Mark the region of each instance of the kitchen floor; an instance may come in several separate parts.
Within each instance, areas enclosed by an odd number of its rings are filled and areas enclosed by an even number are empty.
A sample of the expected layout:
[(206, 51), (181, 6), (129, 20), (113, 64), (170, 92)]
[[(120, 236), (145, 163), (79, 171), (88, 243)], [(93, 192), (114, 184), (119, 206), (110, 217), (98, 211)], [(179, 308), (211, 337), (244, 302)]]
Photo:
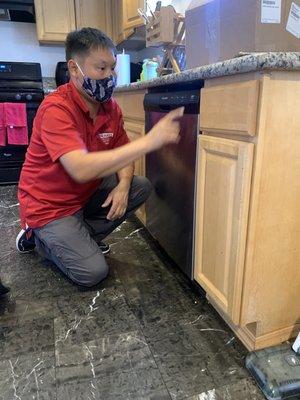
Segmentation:
[(264, 398), (244, 367), (246, 350), (214, 310), (178, 269), (172, 265), (154, 245), (141, 225), (134, 220), (126, 222), (108, 238), (113, 250), (107, 258), (110, 268), (109, 277), (102, 283), (91, 289), (81, 289), (64, 278), (53, 265), (34, 254), (19, 254), (15, 249), (15, 238), (19, 230), (18, 206), (15, 187), (0, 187), (0, 194), (0, 275), (4, 284), (11, 287), (10, 296), (0, 298), (0, 399), (77, 400), (135, 400), (139, 399), (154, 400), (176, 399), (201, 400), (211, 399), (258, 400)]

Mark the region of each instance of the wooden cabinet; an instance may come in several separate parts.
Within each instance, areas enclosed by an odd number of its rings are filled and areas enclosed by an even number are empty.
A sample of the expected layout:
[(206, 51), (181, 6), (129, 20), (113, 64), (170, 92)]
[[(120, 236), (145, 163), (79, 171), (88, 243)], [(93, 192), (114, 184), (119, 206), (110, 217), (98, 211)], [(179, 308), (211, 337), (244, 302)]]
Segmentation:
[(136, 10), (139, 8), (145, 9), (145, 4), (144, 0), (112, 0), (113, 27), (113, 39), (116, 44), (120, 43), (128, 37), (134, 32), (134, 28), (142, 25), (143, 21)]
[(145, 4), (144, 0), (123, 0), (123, 30), (132, 29), (143, 24), (143, 21), (139, 15), (137, 11), (138, 8), (144, 9), (145, 5)]
[(300, 71), (273, 71), (261, 73), (252, 73), (207, 80), (201, 96), (200, 123), (202, 134), (199, 138), (196, 207), (195, 258), (194, 273), (195, 280), (206, 290), (207, 296), (213, 305), (232, 328), (236, 334), (250, 350), (272, 346), (294, 337), (300, 330), (300, 309), (299, 304), (300, 282), (300, 216), (299, 212), (300, 186), (300, 138), (299, 134), (300, 118)]
[(195, 251), (195, 278), (220, 308), (224, 312), (228, 314), (235, 323), (239, 322), (243, 276), (243, 264), (245, 249), (248, 210), (253, 154), (253, 144), (214, 137), (199, 136), (198, 150), (197, 181), (198, 194), (197, 203), (197, 213), (195, 239), (196, 246)]
[(35, 0), (36, 23), (38, 40), (42, 43), (57, 42), (64, 42), (68, 33), (76, 28), (75, 7), (74, 0)]
[(143, 22), (136, 9), (145, 7), (144, 0), (35, 0), (35, 4), (37, 31), (38, 39), (40, 43), (63, 43), (68, 33), (73, 30), (88, 26), (97, 28), (103, 31), (117, 43), (121, 42), (133, 33), (134, 28), (143, 24)]
[(123, 24), (123, 0), (112, 0), (112, 13), (113, 29), (112, 38), (115, 44), (122, 42), (125, 38)]
[(78, 29), (85, 27), (91, 27), (100, 29), (104, 32), (110, 37), (112, 37), (112, 19), (111, 0), (75, 0), (76, 25)]
[(35, 4), (37, 31), (38, 40), (42, 43), (63, 43), (65, 40), (68, 33), (73, 30), (88, 26), (94, 27), (102, 30), (110, 36), (112, 35), (112, 17), (111, 4), (110, 0), (35, 0)]
[[(131, 121), (124, 118), (125, 119), (124, 124), (125, 129), (130, 140), (133, 141), (137, 139), (142, 137), (145, 133), (145, 125), (144, 121), (136, 122)], [(145, 176), (145, 157), (143, 157), (135, 161), (135, 175), (141, 176)], [(145, 207), (143, 204), (136, 212), (137, 217), (139, 218), (144, 225), (146, 225), (146, 214)]]
[[(145, 128), (144, 121), (134, 122), (129, 119), (128, 120), (125, 116), (124, 126), (130, 141), (133, 141), (144, 136), (145, 132)], [(144, 156), (142, 159), (138, 159), (135, 163), (135, 174), (145, 176), (145, 167)]]
[[(145, 133), (145, 116), (143, 106), (143, 102), (145, 94), (145, 90), (137, 90), (139, 91), (120, 92), (116, 92), (114, 96), (118, 102), (121, 108), (123, 114), (124, 122), (124, 126), (128, 136), (131, 141), (135, 140), (142, 137)], [(145, 176), (145, 156), (135, 161), (135, 175)], [(136, 214), (141, 221), (145, 225), (146, 223), (146, 216), (145, 209), (144, 205), (136, 211)]]
[(255, 136), (256, 132), (257, 112), (259, 92), (259, 81), (257, 79), (244, 82), (236, 82), (223, 85), (219, 85), (215, 87), (204, 88), (202, 92), (201, 111), (201, 130), (206, 131), (223, 132), (230, 135), (236, 135)]

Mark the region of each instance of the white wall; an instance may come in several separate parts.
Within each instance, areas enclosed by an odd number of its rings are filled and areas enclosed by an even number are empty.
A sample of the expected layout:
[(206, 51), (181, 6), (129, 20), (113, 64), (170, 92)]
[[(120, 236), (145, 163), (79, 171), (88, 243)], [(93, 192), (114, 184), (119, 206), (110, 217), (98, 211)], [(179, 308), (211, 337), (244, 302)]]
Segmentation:
[[(162, 6), (166, 6), (170, 4), (174, 6), (175, 10), (179, 13), (180, 13), (184, 14), (186, 9), (187, 9), (191, 0), (162, 0)], [(153, 10), (154, 12), (157, 1), (157, 0), (148, 0), (148, 3), (151, 8), (152, 12)], [(148, 11), (147, 9), (147, 14), (150, 15), (149, 9)]]
[(40, 62), (42, 69), (42, 75), (45, 77), (54, 77), (56, 64), (59, 61), (65, 61), (65, 55), (64, 46), (52, 45), (39, 45), (36, 33), (36, 25), (32, 23), (1, 21), (0, 24), (0, 61), (36, 62)]

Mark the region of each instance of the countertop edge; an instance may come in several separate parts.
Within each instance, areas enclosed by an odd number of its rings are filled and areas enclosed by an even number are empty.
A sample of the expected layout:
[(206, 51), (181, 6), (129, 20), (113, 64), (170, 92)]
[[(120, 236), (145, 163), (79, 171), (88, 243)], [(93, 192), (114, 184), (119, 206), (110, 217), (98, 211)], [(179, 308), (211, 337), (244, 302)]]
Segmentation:
[[(117, 87), (116, 86), (115, 93), (141, 90), (145, 90), (149, 88), (173, 84), (212, 79), (222, 77), (254, 72), (275, 71), (295, 71), (300, 70), (300, 52), (263, 52), (261, 53), (253, 53), (232, 59), (220, 62), (198, 67), (183, 71), (179, 73), (175, 73), (146, 81), (133, 83)], [(45, 78), (44, 85), (44, 91), (46, 95), (56, 90), (54, 78)]]
[(115, 90), (116, 93), (132, 90), (140, 90), (165, 85), (211, 79), (220, 77), (240, 74), (258, 71), (275, 70), (284, 70), (288, 71), (295, 70), (300, 70), (300, 52), (270, 52), (268, 53), (253, 53), (245, 56), (239, 57), (229, 60), (195, 68), (153, 79), (146, 81), (133, 83), (117, 87)]

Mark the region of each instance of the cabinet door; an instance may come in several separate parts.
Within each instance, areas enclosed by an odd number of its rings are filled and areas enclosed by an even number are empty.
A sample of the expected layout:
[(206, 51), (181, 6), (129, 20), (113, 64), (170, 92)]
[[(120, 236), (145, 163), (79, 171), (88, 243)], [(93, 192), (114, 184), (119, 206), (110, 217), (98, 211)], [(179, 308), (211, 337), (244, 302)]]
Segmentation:
[(113, 28), (112, 37), (115, 43), (117, 44), (123, 41), (125, 36), (124, 37), (123, 20), (123, 5), (122, 0), (112, 0), (112, 12)]
[(138, 7), (144, 9), (145, 5), (145, 4), (144, 0), (123, 0), (123, 30), (132, 29), (143, 24), (143, 21), (139, 15), (137, 11)]
[(76, 28), (75, 15), (74, 0), (35, 0), (35, 8), (38, 40), (42, 43), (55, 43), (64, 42), (68, 33)]
[[(136, 122), (128, 121), (127, 122), (125, 118), (124, 125), (124, 127), (128, 136), (131, 141), (133, 141), (141, 137), (145, 134), (144, 124)], [(144, 157), (139, 159), (135, 162), (135, 174), (144, 176), (145, 174), (144, 161)]]
[(195, 248), (195, 257), (194, 278), (205, 290), (214, 303), (237, 324), (240, 318), (241, 300), (244, 266), (244, 259), (248, 214), (253, 152), (253, 144), (202, 135), (198, 137), (197, 186)]
[[(144, 126), (144, 122), (138, 123), (140, 122), (126, 121), (126, 118), (124, 121), (124, 127), (130, 140), (133, 141), (143, 136), (144, 136), (145, 132)], [(135, 175), (144, 176), (145, 176), (145, 157), (143, 157), (135, 161)], [(145, 226), (146, 223), (146, 219), (145, 208), (143, 204), (136, 212), (136, 214), (141, 221), (142, 221)]]
[(76, 16), (76, 24), (78, 29), (85, 27), (91, 27), (99, 29), (106, 33), (110, 37), (112, 37), (112, 24), (111, 1), (109, 0), (75, 0)]

